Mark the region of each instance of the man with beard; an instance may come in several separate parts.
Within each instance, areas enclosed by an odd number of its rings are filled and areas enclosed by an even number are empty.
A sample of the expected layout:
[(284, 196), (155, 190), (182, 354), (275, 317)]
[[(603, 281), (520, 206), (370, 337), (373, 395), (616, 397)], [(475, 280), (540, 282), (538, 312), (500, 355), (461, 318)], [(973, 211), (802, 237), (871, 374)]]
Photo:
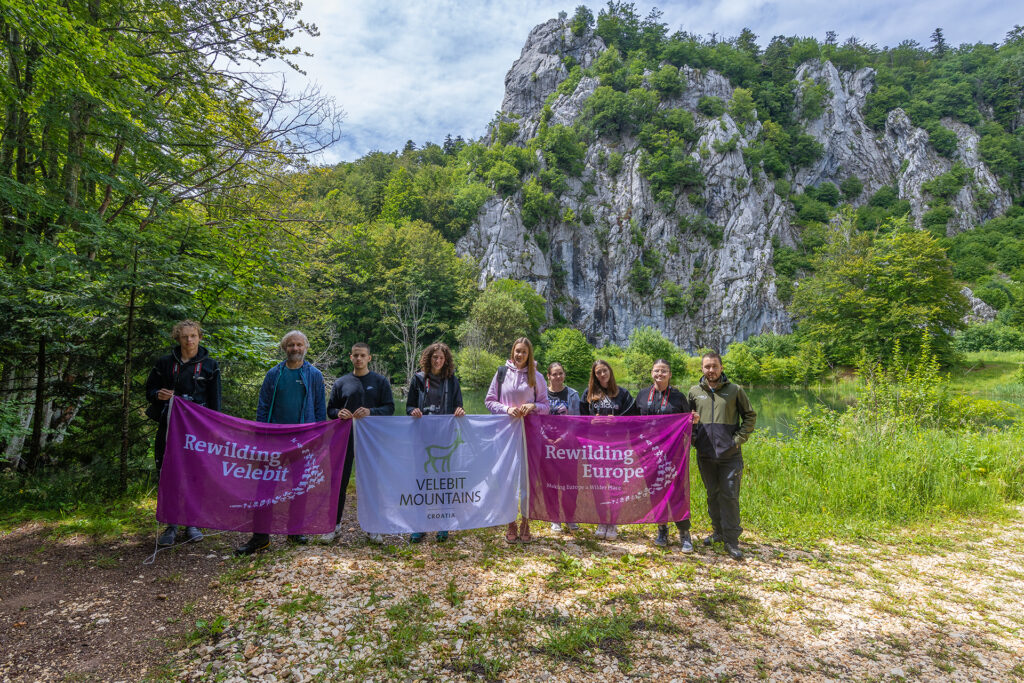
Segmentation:
[(704, 546), (710, 546), (716, 542), (723, 542), (726, 550), (734, 560), (743, 560), (743, 554), (737, 543), (742, 530), (740, 525), (739, 496), (743, 464), (741, 446), (753, 432), (756, 421), (756, 414), (742, 388), (730, 382), (722, 371), (721, 356), (713, 351), (702, 356), (702, 377), (699, 384), (691, 387), (688, 396), (692, 410), (700, 415), (694, 434), (694, 442), (698, 455), (698, 467), (706, 490), (708, 510), (714, 533), (704, 540)]
[[(294, 330), (287, 333), (280, 342), (280, 347), (286, 354), (286, 360), (273, 367), (266, 375), (259, 393), (256, 421), (277, 424), (295, 424), (316, 422), (326, 420), (325, 384), (322, 372), (304, 359), (308, 348), (308, 339), (301, 331)], [(252, 537), (244, 544), (236, 549), (236, 554), (249, 555), (266, 549), (270, 543), (270, 534), (254, 531)], [(289, 535), (288, 542), (300, 544), (307, 543), (304, 535)]]

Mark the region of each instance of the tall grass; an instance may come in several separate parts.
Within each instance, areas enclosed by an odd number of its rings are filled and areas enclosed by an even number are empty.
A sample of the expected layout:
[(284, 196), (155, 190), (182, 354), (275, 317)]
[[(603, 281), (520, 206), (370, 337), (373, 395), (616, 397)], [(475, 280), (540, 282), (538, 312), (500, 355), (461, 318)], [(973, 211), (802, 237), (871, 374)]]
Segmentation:
[(962, 395), (952, 389), (932, 359), (926, 359), (911, 369), (876, 369), (862, 380), (855, 405), (841, 415), (827, 408), (803, 410), (792, 439), (757, 439), (746, 449), (744, 481), (741, 506), (748, 524), (770, 535), (802, 539), (829, 536), (870, 536), (879, 530), (955, 515), (993, 515), (1024, 499), (1024, 424), (1013, 420), (1020, 412), (1010, 404)]
[(868, 429), (823, 435), (806, 432), (788, 440), (769, 439), (753, 443), (746, 452), (741, 507), (746, 525), (770, 536), (807, 540), (829, 536), (871, 536), (880, 530), (955, 515), (998, 515), (1008, 504), (1024, 501), (1024, 431), (1018, 428), (983, 432), (949, 432), (938, 429), (902, 429), (887, 433)]

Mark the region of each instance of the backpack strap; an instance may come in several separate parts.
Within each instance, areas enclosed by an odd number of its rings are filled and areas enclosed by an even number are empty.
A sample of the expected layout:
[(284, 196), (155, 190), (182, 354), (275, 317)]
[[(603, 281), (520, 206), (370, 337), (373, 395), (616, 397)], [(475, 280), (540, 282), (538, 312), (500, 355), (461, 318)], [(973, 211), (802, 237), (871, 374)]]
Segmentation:
[(507, 374), (508, 366), (504, 364), (498, 369), (496, 374), (497, 384), (497, 402), (501, 402), (502, 389), (503, 383)]

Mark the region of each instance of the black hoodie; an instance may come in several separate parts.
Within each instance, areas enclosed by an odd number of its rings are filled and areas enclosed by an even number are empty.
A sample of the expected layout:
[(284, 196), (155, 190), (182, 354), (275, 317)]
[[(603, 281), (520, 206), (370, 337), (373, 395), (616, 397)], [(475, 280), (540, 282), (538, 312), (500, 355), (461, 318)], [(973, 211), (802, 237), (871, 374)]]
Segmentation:
[(220, 410), (221, 396), (220, 371), (217, 362), (209, 356), (208, 350), (201, 345), (196, 355), (184, 363), (180, 356), (180, 347), (175, 347), (166, 355), (158, 359), (146, 382), (146, 397), (150, 404), (145, 413), (152, 419), (159, 420), (168, 402), (159, 400), (157, 396), (160, 389), (172, 389), (177, 397), (182, 397), (214, 410)]

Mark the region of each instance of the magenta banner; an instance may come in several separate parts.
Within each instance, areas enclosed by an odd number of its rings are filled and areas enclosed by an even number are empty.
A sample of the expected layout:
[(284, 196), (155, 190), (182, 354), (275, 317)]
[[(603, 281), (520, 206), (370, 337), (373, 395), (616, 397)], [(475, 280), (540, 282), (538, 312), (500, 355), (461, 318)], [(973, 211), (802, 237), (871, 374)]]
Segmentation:
[(289, 425), (268, 424), (231, 417), (185, 400), (171, 400), (165, 456), (158, 489), (157, 519), (164, 523), (237, 531), (279, 534), (313, 534), (334, 531), (340, 482), (351, 424), (351, 420)]
[(525, 419), (529, 488), (529, 518), (548, 521), (609, 524), (664, 523), (688, 519), (690, 514), (688, 461), (690, 446), (692, 416), (687, 413), (663, 416), (611, 417), (544, 415), (531, 414)]

